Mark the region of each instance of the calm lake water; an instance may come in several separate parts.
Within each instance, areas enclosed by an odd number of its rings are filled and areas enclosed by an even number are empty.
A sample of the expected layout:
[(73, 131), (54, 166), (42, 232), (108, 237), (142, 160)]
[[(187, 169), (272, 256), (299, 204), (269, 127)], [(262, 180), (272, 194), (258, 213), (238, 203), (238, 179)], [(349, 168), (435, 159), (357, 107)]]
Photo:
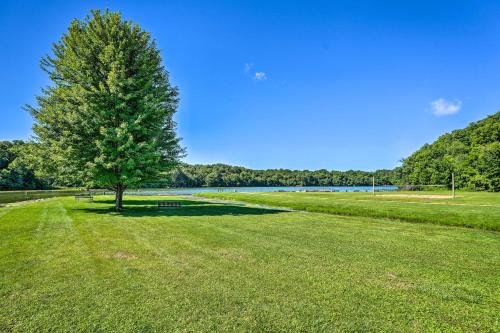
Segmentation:
[[(151, 195), (170, 195), (179, 194), (186, 195), (199, 193), (218, 192), (273, 192), (284, 191), (288, 192), (295, 191), (324, 191), (347, 192), (372, 192), (372, 186), (305, 186), (303, 187), (212, 187), (190, 188), (168, 189), (143, 189), (127, 191), (124, 193), (128, 194)], [(393, 191), (397, 190), (397, 186), (375, 186), (375, 191)]]

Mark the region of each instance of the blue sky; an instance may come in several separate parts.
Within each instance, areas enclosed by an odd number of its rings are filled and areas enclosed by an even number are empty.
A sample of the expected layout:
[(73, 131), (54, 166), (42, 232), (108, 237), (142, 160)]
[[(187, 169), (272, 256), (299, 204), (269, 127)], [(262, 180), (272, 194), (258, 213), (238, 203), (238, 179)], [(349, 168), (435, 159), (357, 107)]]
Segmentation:
[(59, 39), (73, 18), (82, 18), (93, 8), (120, 10), (125, 18), (137, 22), (157, 39), (173, 83), (180, 88), (181, 103), (176, 119), (188, 153), (187, 162), (194, 163), (220, 162), (254, 168), (329, 169), (339, 170), (391, 168), (423, 144), (433, 141), (440, 135), (500, 110), (500, 2), (494, 1), (167, 1), (3, 1), (0, 7), (0, 75), (0, 139), (28, 139), (31, 134), (31, 118), (21, 109), (24, 104), (33, 104), (35, 95), (49, 82), (39, 67), (39, 59), (49, 52), (51, 43)]

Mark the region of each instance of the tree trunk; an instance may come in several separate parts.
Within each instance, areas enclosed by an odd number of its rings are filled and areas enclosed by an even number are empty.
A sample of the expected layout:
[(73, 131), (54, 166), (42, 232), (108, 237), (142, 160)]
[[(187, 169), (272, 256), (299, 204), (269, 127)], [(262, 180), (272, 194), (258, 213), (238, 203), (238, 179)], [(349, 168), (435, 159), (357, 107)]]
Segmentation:
[(118, 184), (116, 187), (115, 196), (115, 208), (117, 211), (121, 211), (123, 208), (123, 196), (124, 188), (122, 184)]

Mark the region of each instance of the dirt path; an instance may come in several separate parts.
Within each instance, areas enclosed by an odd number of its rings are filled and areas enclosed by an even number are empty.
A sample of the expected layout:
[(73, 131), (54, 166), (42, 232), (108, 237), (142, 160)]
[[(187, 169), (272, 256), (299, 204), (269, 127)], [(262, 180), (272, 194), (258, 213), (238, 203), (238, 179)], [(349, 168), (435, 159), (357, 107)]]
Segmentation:
[(436, 195), (428, 194), (430, 195), (416, 194), (384, 194), (380, 196), (387, 197), (393, 197), (412, 198), (416, 198), (435, 199), (449, 199), (454, 198), (450, 195)]

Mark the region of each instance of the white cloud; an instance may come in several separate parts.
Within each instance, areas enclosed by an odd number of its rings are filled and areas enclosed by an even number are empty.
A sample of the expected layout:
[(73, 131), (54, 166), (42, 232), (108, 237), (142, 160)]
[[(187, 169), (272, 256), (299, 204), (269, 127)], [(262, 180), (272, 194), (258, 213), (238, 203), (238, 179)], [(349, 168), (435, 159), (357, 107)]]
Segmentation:
[(450, 101), (448, 101), (442, 98), (440, 98), (436, 100), (431, 102), (430, 105), (433, 111), (433, 114), (437, 116), (441, 116), (454, 114), (456, 113), (461, 109), (462, 103), (460, 100)]
[(260, 81), (267, 80), (267, 78), (266, 73), (262, 72), (256, 72), (254, 76), (254, 79)]
[(257, 81), (264, 81), (268, 79), (267, 75), (265, 72), (259, 71), (255, 71), (254, 68), (254, 64), (252, 63), (244, 63), (244, 68), (243, 68), (245, 75)]

